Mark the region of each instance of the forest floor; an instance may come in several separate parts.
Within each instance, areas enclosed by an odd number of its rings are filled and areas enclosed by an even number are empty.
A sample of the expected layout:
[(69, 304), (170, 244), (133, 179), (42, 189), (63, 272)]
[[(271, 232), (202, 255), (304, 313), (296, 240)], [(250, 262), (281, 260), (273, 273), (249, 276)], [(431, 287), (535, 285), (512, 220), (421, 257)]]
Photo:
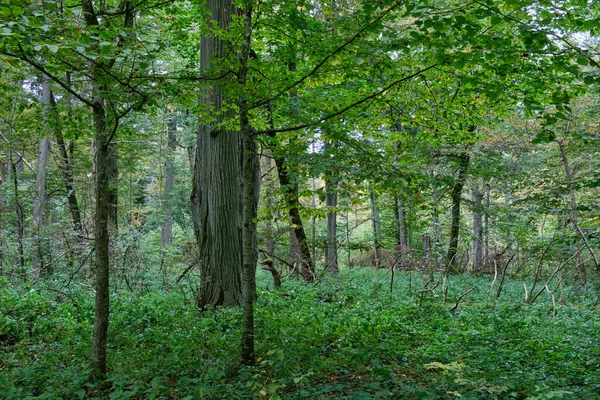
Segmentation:
[[(439, 399), (495, 399), (600, 398), (600, 299), (598, 287), (588, 286), (585, 296), (581, 287), (564, 287), (562, 305), (556, 292), (556, 307), (546, 291), (532, 305), (525, 304), (522, 280), (507, 278), (499, 298), (489, 303), (491, 277), (453, 276), (446, 281), (447, 295), (440, 284), (434, 291), (426, 291), (417, 273), (397, 273), (390, 293), (390, 270), (343, 270), (338, 280), (327, 279), (314, 286), (288, 280), (279, 291), (268, 290), (268, 277), (261, 271), (256, 313), (257, 366), (239, 366), (241, 309), (224, 309), (198, 313), (188, 290), (176, 286), (168, 290), (151, 287), (140, 293), (123, 290), (113, 293), (109, 345), (109, 388), (102, 397), (113, 399)], [(40, 285), (15, 288), (0, 279), (0, 399), (71, 399), (100, 397), (99, 393), (88, 386), (94, 293), (86, 287), (68, 292)], [(467, 287), (472, 290), (455, 307)]]

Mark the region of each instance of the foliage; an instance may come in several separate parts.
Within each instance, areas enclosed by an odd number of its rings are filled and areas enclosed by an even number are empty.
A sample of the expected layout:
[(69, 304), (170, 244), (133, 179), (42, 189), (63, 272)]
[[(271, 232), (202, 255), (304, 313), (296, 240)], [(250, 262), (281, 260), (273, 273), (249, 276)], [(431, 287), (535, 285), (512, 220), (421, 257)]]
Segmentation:
[[(111, 399), (140, 398), (268, 398), (272, 399), (339, 398), (462, 398), (593, 398), (599, 396), (598, 371), (600, 360), (597, 332), (600, 328), (597, 295), (575, 293), (566, 304), (558, 305), (557, 317), (553, 319), (550, 298), (544, 298), (530, 306), (525, 305), (520, 281), (507, 278), (502, 296), (491, 310), (488, 304), (489, 278), (469, 278), (471, 291), (454, 312), (449, 311), (465, 288), (463, 277), (450, 278), (446, 303), (438, 291), (424, 293), (421, 280), (411, 273), (396, 275), (392, 294), (388, 293), (390, 272), (362, 269), (342, 272), (342, 282), (328, 279), (313, 287), (297, 281), (287, 281), (279, 292), (260, 289), (256, 309), (258, 343), (256, 367), (238, 367), (239, 309), (221, 309), (200, 313), (189, 303), (183, 308), (185, 291), (164, 292), (155, 290), (137, 296), (125, 291), (114, 293), (110, 345), (110, 388), (106, 394)], [(93, 307), (91, 294), (83, 289), (74, 290), (68, 298), (41, 285), (9, 289), (5, 282), (0, 294), (1, 398), (96, 398), (101, 394), (83, 389), (89, 373), (87, 357)], [(268, 278), (263, 275), (260, 282), (263, 289)]]

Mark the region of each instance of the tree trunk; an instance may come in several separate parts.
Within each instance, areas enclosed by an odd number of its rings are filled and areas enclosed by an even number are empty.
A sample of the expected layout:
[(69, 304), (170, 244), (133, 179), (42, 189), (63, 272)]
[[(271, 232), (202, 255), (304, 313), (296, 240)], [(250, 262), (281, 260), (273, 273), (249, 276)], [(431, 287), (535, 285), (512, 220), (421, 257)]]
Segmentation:
[[(302, 276), (309, 282), (313, 282), (315, 278), (315, 270), (302, 220), (300, 214), (299, 207), (298, 190), (297, 185), (291, 183), (288, 172), (286, 168), (284, 158), (276, 155), (275, 159), (280, 185), (284, 192), (283, 194), (290, 218), (291, 228), (295, 237), (299, 251), (294, 254), (300, 262)], [(294, 238), (290, 238), (291, 245)]]
[(4, 164), (0, 159), (0, 276), (4, 275), (4, 256), (3, 247), (4, 249), (3, 236), (4, 229), (3, 222), (3, 211), (4, 213), (3, 204), (4, 199), (3, 196), (4, 172)]
[(109, 213), (109, 228), (115, 237), (118, 235), (118, 184), (119, 180), (118, 157), (118, 143), (113, 142), (108, 145), (108, 162), (107, 171), (109, 183), (108, 199)]
[[(331, 275), (335, 276), (339, 273), (337, 240), (337, 212), (335, 209), (337, 206), (337, 179), (335, 169), (326, 176), (325, 183), (326, 196), (327, 218), (327, 238), (325, 263), (326, 271)], [(331, 146), (330, 141), (325, 141), (325, 155)]]
[(484, 259), (486, 263), (489, 258), (490, 253), (489, 249), (490, 229), (490, 223), (489, 219), (490, 209), (490, 196), (491, 188), (489, 184), (486, 185), (486, 202), (484, 218)]
[(34, 240), (34, 247), (32, 253), (32, 264), (34, 271), (39, 272), (46, 276), (50, 276), (52, 271), (46, 268), (47, 247), (43, 236), (44, 218), (46, 198), (47, 163), (49, 151), (49, 137), (47, 133), (51, 128), (52, 123), (51, 118), (51, 91), (49, 79), (45, 74), (42, 79), (42, 96), (44, 129), (43, 136), (39, 143), (37, 162), (35, 190), (35, 195), (33, 207), (33, 212), (34, 230), (33, 234)]
[[(268, 259), (265, 262), (268, 271), (272, 274), (274, 286), (277, 290), (281, 285), (281, 275), (274, 262), (275, 246), (275, 232), (274, 230), (271, 215), (265, 220), (265, 239), (266, 255)], [(270, 214), (275, 209), (274, 186), (271, 170), (271, 158), (268, 156), (264, 156), (262, 163), (262, 170), (265, 178), (264, 182), (265, 190), (266, 207)]]
[[(68, 206), (75, 232), (81, 233), (83, 229), (81, 215), (74, 187), (73, 158), (73, 142), (70, 143), (68, 151), (60, 128), (55, 127), (55, 136), (60, 155), (59, 168), (66, 191)], [(52, 99), (53, 110), (56, 112), (56, 106), (53, 96)]]
[(480, 187), (477, 186), (472, 189), (473, 213), (473, 267), (474, 271), (478, 271), (482, 268), (484, 251), (483, 246), (484, 246), (483, 235), (483, 220), (482, 215), (483, 197), (483, 193)]
[[(256, 145), (254, 138), (254, 132), (250, 125), (248, 111), (248, 102), (244, 93), (241, 93), (239, 101), (240, 117), (240, 131), (243, 143), (242, 152), (243, 188), (243, 230), (242, 234), (243, 250), (243, 313), (242, 336), (242, 361), (247, 365), (254, 365), (255, 361), (254, 348), (254, 319), (253, 304), (256, 294), (256, 268), (257, 256), (256, 221), (259, 196), (260, 173)], [(239, 55), (240, 67), (238, 74), (238, 82), (243, 88), (247, 83), (248, 64), (252, 27), (252, 8), (247, 0), (243, 10), (245, 31), (241, 54)]]
[(371, 215), (372, 229), (374, 260), (374, 264), (376, 269), (380, 269), (379, 246), (378, 232), (379, 228), (379, 219), (377, 210), (376, 205), (374, 192), (372, 190), (370, 193)]
[(96, 151), (95, 156), (96, 173), (95, 178), (95, 195), (96, 199), (94, 232), (95, 236), (95, 272), (96, 278), (95, 287), (96, 291), (94, 324), (93, 331), (93, 344), (92, 367), (96, 379), (103, 380), (106, 375), (107, 369), (106, 350), (108, 335), (109, 313), (110, 302), (109, 295), (109, 213), (110, 208), (109, 197), (109, 166), (110, 162), (108, 136), (106, 128), (106, 116), (102, 98), (99, 89), (95, 89), (93, 114), (94, 118)]
[(172, 235), (173, 225), (171, 193), (174, 183), (174, 168), (173, 159), (176, 148), (177, 140), (176, 131), (177, 133), (177, 123), (175, 115), (171, 114), (168, 119), (167, 126), (167, 146), (165, 170), (165, 184), (163, 198), (164, 196), (164, 205), (165, 219), (162, 225), (161, 236), (161, 249), (163, 250), (168, 246), (172, 246)]
[(432, 247), (435, 252), (436, 256), (435, 264), (437, 265), (438, 258), (437, 257), (437, 249), (440, 243), (440, 227), (439, 220), (438, 203), (437, 180), (436, 182), (435, 167), (434, 160), (432, 152), (430, 152), (430, 173), (432, 188), (432, 220), (433, 242)]
[(410, 250), (408, 238), (406, 230), (406, 223), (405, 212), (403, 204), (401, 199), (396, 195), (396, 206), (394, 209), (395, 213), (396, 225), (396, 235), (397, 247), (401, 254), (405, 254)]
[[(572, 171), (569, 164), (563, 141), (557, 141), (561, 155), (567, 180), (567, 186), (569, 193), (571, 210), (569, 212), (571, 221), (573, 224), (575, 231), (575, 237), (579, 236), (579, 230), (577, 210), (577, 205), (574, 188), (572, 182)], [(587, 282), (587, 275), (583, 256), (581, 243), (577, 245), (578, 258), (578, 269), (581, 282), (585, 285)]]
[(447, 267), (450, 272), (458, 274), (459, 270), (456, 258), (458, 247), (458, 243), (460, 228), (461, 198), (464, 185), (466, 180), (470, 157), (468, 153), (464, 152), (459, 156), (459, 162), (458, 174), (451, 193), (452, 207), (452, 220), (451, 224), (449, 245), (447, 259)]
[(24, 215), (22, 206), (20, 202), (20, 197), (18, 181), (18, 176), (19, 176), (17, 167), (18, 161), (13, 161), (12, 152), (10, 152), (9, 157), (12, 173), (15, 208), (17, 219), (17, 250), (19, 271), (23, 280), (26, 281), (26, 273), (24, 251), (23, 245), (24, 235)]
[[(203, 118), (198, 128), (192, 197), (192, 213), (199, 252), (201, 284), (197, 300), (198, 305), (202, 310), (209, 306), (240, 306), (242, 302), (242, 231), (243, 227), (241, 186), (242, 188), (242, 144), (240, 134), (221, 125), (232, 113), (222, 108), (225, 101), (225, 92), (219, 81), (215, 79), (210, 87), (206, 87), (201, 90), (200, 104), (203, 112), (209, 113), (215, 120), (209, 121)], [(200, 68), (203, 73), (218, 74), (219, 60), (225, 57), (227, 52), (226, 43), (219, 36), (206, 35), (201, 38), (200, 61)], [(211, 25), (223, 31), (228, 29), (233, 11), (231, 0), (207, 0), (207, 7), (210, 12)]]

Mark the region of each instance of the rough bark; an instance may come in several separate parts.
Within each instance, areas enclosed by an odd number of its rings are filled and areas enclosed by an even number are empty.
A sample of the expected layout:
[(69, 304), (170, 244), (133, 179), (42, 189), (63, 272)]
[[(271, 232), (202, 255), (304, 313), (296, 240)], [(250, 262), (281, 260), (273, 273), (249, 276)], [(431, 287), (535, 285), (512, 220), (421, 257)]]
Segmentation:
[(96, 199), (94, 232), (95, 236), (94, 242), (95, 248), (95, 288), (96, 292), (95, 301), (95, 311), (93, 331), (93, 346), (92, 363), (93, 373), (96, 379), (101, 380), (106, 376), (107, 369), (106, 350), (108, 335), (109, 313), (110, 304), (109, 293), (109, 181), (108, 173), (109, 159), (109, 147), (106, 126), (106, 116), (103, 101), (98, 89), (96, 89), (93, 112), (96, 148), (95, 157), (96, 172), (95, 181), (95, 195)]
[(459, 162), (458, 175), (456, 179), (451, 193), (452, 207), (452, 219), (450, 231), (450, 237), (447, 258), (447, 267), (449, 272), (455, 273), (459, 272), (458, 264), (456, 259), (460, 229), (461, 202), (463, 189), (467, 176), (467, 172), (470, 160), (469, 153), (464, 152), (459, 155)]
[[(200, 105), (203, 112), (210, 112), (211, 119), (202, 119), (198, 127), (192, 196), (192, 213), (199, 252), (201, 284), (197, 300), (198, 305), (202, 310), (209, 306), (240, 306), (242, 302), (242, 231), (243, 227), (242, 214), (242, 197), (239, 190), (242, 185), (242, 146), (240, 134), (219, 124), (229, 117), (230, 111), (222, 110), (225, 100), (225, 93), (219, 81), (211, 81), (210, 85), (201, 89)], [(227, 55), (227, 44), (218, 36), (205, 35), (201, 38), (200, 67), (201, 71), (214, 73), (219, 66), (218, 60)], [(209, 19), (221, 30), (226, 31), (230, 24), (233, 7), (230, 0), (210, 0), (206, 3), (210, 14)]]
[(168, 119), (167, 126), (167, 147), (165, 169), (165, 183), (163, 196), (164, 198), (164, 205), (165, 219), (162, 225), (161, 236), (161, 249), (164, 249), (168, 246), (172, 245), (173, 218), (172, 213), (173, 211), (170, 199), (171, 194), (174, 183), (174, 167), (173, 158), (177, 143), (177, 138), (176, 134), (177, 130), (177, 123), (175, 115), (171, 114)]

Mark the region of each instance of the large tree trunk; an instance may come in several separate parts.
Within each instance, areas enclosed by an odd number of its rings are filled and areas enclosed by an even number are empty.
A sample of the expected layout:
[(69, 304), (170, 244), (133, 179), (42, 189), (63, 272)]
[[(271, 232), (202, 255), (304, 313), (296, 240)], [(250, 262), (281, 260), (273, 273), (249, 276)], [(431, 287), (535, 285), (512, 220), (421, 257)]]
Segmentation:
[(461, 202), (463, 188), (466, 180), (470, 157), (468, 153), (464, 152), (458, 157), (460, 162), (457, 177), (451, 193), (452, 207), (452, 219), (450, 233), (450, 238), (447, 259), (447, 267), (450, 272), (455, 273), (459, 272), (458, 264), (456, 258), (458, 247), (458, 243), (460, 228)]
[(173, 159), (176, 148), (177, 140), (176, 131), (177, 133), (177, 123), (175, 115), (171, 114), (168, 119), (167, 126), (167, 145), (165, 171), (164, 204), (165, 219), (162, 225), (161, 236), (161, 249), (164, 249), (168, 246), (172, 245), (173, 218), (172, 213), (173, 211), (171, 203), (171, 193), (174, 183), (174, 166)]
[[(242, 145), (239, 133), (219, 125), (230, 116), (229, 112), (222, 109), (225, 101), (225, 92), (216, 79), (211, 86), (202, 88), (200, 102), (203, 113), (209, 113), (211, 121), (203, 118), (198, 128), (192, 197), (192, 213), (198, 246), (201, 277), (201, 285), (197, 300), (198, 305), (202, 310), (209, 306), (238, 306), (242, 304), (242, 227), (242, 197), (239, 190), (242, 185)], [(226, 43), (218, 36), (206, 35), (201, 38), (200, 61), (200, 68), (203, 73), (218, 74), (218, 61), (227, 55)], [(209, 18), (218, 30), (227, 31), (233, 10), (231, 0), (207, 0), (207, 7), (210, 12)]]
[(482, 268), (484, 252), (483, 227), (482, 209), (483, 203), (483, 191), (479, 186), (475, 186), (472, 191), (473, 211), (473, 268), (476, 272)]

